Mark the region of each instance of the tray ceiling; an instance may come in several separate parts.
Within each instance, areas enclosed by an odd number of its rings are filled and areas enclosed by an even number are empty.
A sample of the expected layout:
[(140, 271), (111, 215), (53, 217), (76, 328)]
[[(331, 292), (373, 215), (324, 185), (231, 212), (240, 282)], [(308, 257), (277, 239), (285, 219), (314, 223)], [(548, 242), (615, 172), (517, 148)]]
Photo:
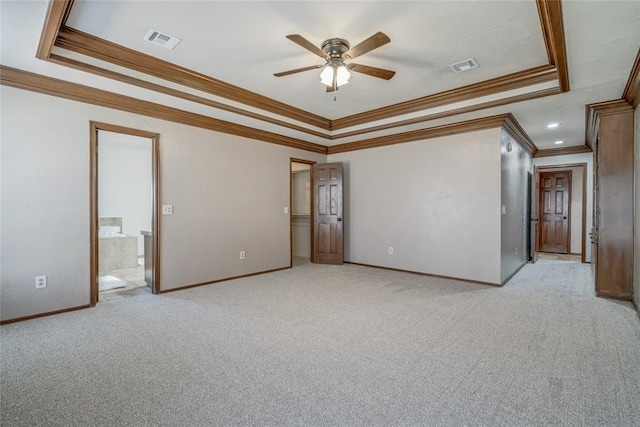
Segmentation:
[[(584, 146), (584, 104), (620, 98), (640, 44), (640, 2), (597, 1), (593, 2), (563, 1), (554, 13), (555, 1), (359, 1), (355, 2), (297, 1), (74, 1), (48, 55), (49, 65), (32, 57), (43, 29), (48, 2), (2, 2), (2, 65), (39, 73), (271, 133), (329, 147), (511, 112), (538, 149), (558, 148), (553, 141), (564, 139), (566, 148)], [(349, 40), (353, 46), (378, 31), (386, 33), (392, 42), (357, 58), (354, 62), (397, 71), (389, 82), (354, 72), (349, 84), (334, 93), (326, 93), (316, 70), (278, 78), (272, 73), (323, 63), (321, 59), (285, 38), (286, 34), (299, 34), (318, 46), (326, 38), (339, 37)], [(182, 39), (174, 50), (167, 50), (143, 39), (150, 27)], [(447, 65), (472, 57), (479, 62), (480, 68), (456, 75)], [(561, 125), (553, 131), (545, 126), (553, 121)], [(568, 72), (568, 79), (562, 77), (563, 66)], [(7, 43), (19, 37), (20, 43)]]

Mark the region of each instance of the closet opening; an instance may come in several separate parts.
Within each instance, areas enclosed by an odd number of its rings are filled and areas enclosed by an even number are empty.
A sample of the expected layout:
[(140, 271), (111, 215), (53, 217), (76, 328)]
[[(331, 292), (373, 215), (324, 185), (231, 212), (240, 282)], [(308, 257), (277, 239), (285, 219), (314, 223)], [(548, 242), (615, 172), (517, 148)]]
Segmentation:
[(291, 267), (305, 264), (311, 262), (313, 251), (313, 230), (311, 214), (312, 210), (312, 193), (311, 189), (312, 175), (312, 171), (311, 167), (315, 162), (296, 159), (290, 159), (290, 199), (291, 213), (290, 217), (291, 253)]

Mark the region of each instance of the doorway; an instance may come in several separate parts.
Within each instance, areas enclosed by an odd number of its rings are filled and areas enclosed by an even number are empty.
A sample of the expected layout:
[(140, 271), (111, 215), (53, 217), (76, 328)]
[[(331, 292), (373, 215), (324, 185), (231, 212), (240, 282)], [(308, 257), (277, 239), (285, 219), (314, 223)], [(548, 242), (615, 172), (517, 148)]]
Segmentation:
[(558, 260), (578, 260), (582, 263), (586, 263), (586, 248), (585, 244), (587, 195), (586, 191), (587, 179), (587, 163), (538, 166), (534, 168), (534, 186), (536, 190), (532, 196), (535, 216), (533, 220), (535, 226), (534, 261), (538, 254)]
[(291, 267), (305, 264), (311, 262), (313, 251), (313, 234), (311, 216), (313, 202), (312, 197), (311, 185), (312, 181), (312, 166), (315, 162), (296, 159), (290, 159), (290, 191), (291, 221), (290, 225), (291, 245)]
[(92, 306), (101, 301), (108, 301), (127, 296), (133, 296), (145, 293), (158, 293), (159, 283), (158, 253), (159, 249), (158, 220), (159, 169), (158, 162), (159, 135), (106, 124), (91, 122), (91, 175), (91, 283), (90, 302)]
[(540, 172), (540, 189), (539, 210), (540, 236), (538, 250), (542, 252), (564, 254), (569, 254), (570, 250), (571, 206), (571, 170), (563, 170), (561, 171), (550, 171)]

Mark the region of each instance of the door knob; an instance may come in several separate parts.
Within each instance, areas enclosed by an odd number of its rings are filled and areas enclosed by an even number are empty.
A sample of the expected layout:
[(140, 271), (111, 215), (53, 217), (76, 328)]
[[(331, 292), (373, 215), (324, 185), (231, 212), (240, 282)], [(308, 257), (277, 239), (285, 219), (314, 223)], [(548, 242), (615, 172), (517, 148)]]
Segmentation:
[(563, 216), (563, 220), (564, 218), (566, 221), (567, 217), (568, 216)]
[(338, 222), (342, 221), (342, 218), (338, 217), (337, 220)]

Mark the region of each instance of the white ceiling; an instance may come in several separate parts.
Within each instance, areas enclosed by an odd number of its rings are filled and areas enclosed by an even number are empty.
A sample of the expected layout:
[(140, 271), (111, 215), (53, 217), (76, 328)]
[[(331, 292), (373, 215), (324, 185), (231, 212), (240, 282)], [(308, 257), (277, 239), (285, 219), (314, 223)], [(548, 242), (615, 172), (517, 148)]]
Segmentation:
[[(549, 63), (535, 0), (490, 1), (227, 1), (75, 1), (67, 25), (110, 41), (182, 66), (316, 114), (333, 119), (386, 106)], [(585, 104), (620, 98), (640, 44), (640, 1), (581, 1), (563, 0), (562, 6), (571, 92), (427, 122), (428, 126), (511, 112), (540, 149), (555, 148), (554, 140), (566, 140), (564, 146), (584, 145)], [(40, 64), (34, 57), (48, 2), (19, 2), (1, 1), (2, 30), (1, 64), (70, 80), (186, 109), (184, 102), (54, 64)], [(391, 43), (357, 58), (353, 62), (394, 70), (398, 73), (389, 81), (354, 73), (349, 83), (334, 94), (325, 93), (317, 69), (276, 79), (272, 73), (323, 63), (321, 59), (285, 38), (286, 34), (299, 34), (318, 45), (329, 37), (347, 38), (353, 46), (378, 31), (390, 36)], [(172, 52), (146, 41), (142, 38), (151, 27), (181, 38), (181, 42)], [(265, 124), (191, 105), (191, 110), (255, 127), (265, 128)], [(455, 75), (447, 65), (471, 57), (477, 58), (481, 68)], [(335, 145), (349, 140), (327, 141), (280, 128), (280, 133), (327, 145)], [(136, 76), (141, 75), (107, 64), (100, 65)], [(545, 128), (551, 121), (562, 125), (556, 131)], [(85, 58), (86, 62), (100, 62)]]
[[(331, 119), (353, 114), (511, 73), (546, 63), (547, 57), (535, 2), (356, 2), (138, 2), (84, 1), (74, 5), (67, 25), (99, 37), (185, 67)], [(286, 34), (299, 34), (318, 46), (326, 39), (337, 37), (348, 39), (352, 46), (381, 30), (391, 38), (391, 43), (358, 58), (354, 62), (394, 70), (397, 74), (389, 81), (354, 73), (349, 84), (339, 90), (335, 103), (333, 94), (325, 92), (319, 80), (320, 69), (280, 78), (272, 76), (277, 72), (324, 63), (323, 60), (285, 38)], [(183, 39), (172, 52), (142, 39), (152, 27)], [(481, 65), (479, 69), (459, 74), (452, 73), (448, 65), (474, 56)], [(477, 18), (482, 16), (492, 16), (490, 21)], [(456, 16), (455, 22), (448, 17)]]

